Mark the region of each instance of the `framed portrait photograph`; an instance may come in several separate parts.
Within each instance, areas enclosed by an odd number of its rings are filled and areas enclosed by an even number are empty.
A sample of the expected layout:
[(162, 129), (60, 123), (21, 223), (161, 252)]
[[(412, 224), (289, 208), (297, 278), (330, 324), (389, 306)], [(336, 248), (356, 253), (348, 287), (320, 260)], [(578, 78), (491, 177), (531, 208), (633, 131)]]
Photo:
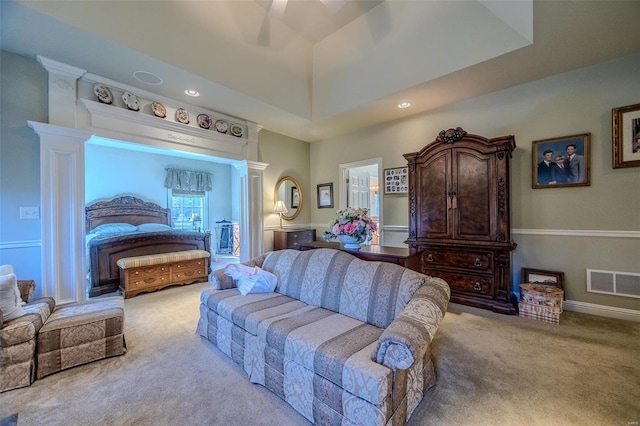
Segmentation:
[(636, 167), (640, 167), (640, 104), (626, 106), (612, 109), (612, 131), (613, 153), (613, 168)]
[(533, 189), (579, 186), (590, 186), (590, 133), (579, 134), (535, 141), (532, 142), (532, 185)]
[(291, 189), (291, 205), (292, 209), (294, 209), (298, 208), (299, 204), (299, 194), (298, 189), (296, 186), (292, 186)]
[(317, 185), (317, 208), (334, 208), (333, 195), (333, 183), (325, 183)]
[(384, 194), (407, 194), (409, 185), (408, 178), (408, 167), (400, 167), (396, 168), (392, 168), (384, 169), (383, 183), (384, 187)]
[(522, 268), (522, 283), (529, 283), (547, 285), (553, 286), (558, 288), (564, 291), (564, 272), (550, 271), (540, 270), (528, 268)]

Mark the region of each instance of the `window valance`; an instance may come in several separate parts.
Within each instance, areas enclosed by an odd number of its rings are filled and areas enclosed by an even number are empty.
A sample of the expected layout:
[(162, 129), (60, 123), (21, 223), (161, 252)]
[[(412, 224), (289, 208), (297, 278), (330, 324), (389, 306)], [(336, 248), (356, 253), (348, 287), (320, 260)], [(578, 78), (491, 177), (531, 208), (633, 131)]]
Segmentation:
[(204, 196), (206, 191), (212, 191), (212, 182), (211, 173), (178, 169), (168, 168), (166, 170), (165, 188), (172, 189), (173, 195), (192, 196)]

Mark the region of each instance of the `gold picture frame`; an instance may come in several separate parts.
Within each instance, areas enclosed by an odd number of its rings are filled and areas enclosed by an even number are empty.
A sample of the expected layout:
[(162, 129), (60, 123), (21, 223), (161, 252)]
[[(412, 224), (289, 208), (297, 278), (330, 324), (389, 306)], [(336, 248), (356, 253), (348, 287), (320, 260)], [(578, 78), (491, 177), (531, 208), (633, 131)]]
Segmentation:
[(612, 137), (613, 159), (613, 168), (640, 167), (640, 104), (626, 106), (612, 109)]

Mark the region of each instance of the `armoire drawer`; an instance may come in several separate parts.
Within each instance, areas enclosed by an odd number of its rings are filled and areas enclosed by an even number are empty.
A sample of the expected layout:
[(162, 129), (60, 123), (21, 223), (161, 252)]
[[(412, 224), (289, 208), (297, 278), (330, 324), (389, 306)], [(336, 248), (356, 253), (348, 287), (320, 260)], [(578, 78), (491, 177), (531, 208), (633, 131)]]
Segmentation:
[(444, 272), (436, 270), (431, 270), (423, 268), (423, 273), (432, 276), (444, 279), (449, 285), (453, 293), (454, 292), (461, 292), (482, 297), (493, 297), (493, 285), (494, 287), (493, 277), (482, 277)]
[(422, 268), (443, 267), (455, 268), (486, 273), (493, 273), (493, 253), (490, 251), (484, 251), (480, 250), (474, 251), (464, 251), (440, 249), (427, 249), (422, 252), (421, 259)]

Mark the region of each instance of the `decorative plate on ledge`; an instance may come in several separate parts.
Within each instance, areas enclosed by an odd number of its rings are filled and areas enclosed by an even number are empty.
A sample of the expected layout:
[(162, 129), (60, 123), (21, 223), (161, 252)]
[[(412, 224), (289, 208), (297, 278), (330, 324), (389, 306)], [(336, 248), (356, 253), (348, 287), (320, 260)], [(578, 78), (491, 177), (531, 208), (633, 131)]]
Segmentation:
[(211, 119), (208, 115), (204, 114), (199, 114), (197, 117), (197, 122), (200, 128), (207, 129), (211, 127), (212, 120)]
[(99, 101), (99, 102), (107, 104), (112, 104), (113, 100), (113, 97), (111, 92), (108, 87), (102, 84), (95, 84), (93, 90), (94, 88), (94, 93)]
[(228, 129), (228, 124), (226, 121), (222, 120), (217, 120), (215, 123), (215, 127), (218, 132), (223, 133), (227, 133)]
[(189, 119), (189, 114), (187, 110), (183, 108), (180, 108), (176, 110), (176, 112), (175, 117), (177, 122), (179, 122), (183, 124), (189, 124), (190, 120)]
[(140, 104), (138, 99), (137, 96), (127, 91), (125, 91), (122, 96), (122, 98), (124, 102), (128, 109), (135, 111), (139, 111), (140, 109)]
[(161, 118), (166, 118), (166, 109), (162, 103), (158, 102), (153, 102), (151, 105), (151, 109), (154, 115)]
[(242, 137), (244, 132), (244, 130), (242, 126), (238, 124), (234, 124), (230, 127), (230, 131), (232, 135), (238, 137)]

